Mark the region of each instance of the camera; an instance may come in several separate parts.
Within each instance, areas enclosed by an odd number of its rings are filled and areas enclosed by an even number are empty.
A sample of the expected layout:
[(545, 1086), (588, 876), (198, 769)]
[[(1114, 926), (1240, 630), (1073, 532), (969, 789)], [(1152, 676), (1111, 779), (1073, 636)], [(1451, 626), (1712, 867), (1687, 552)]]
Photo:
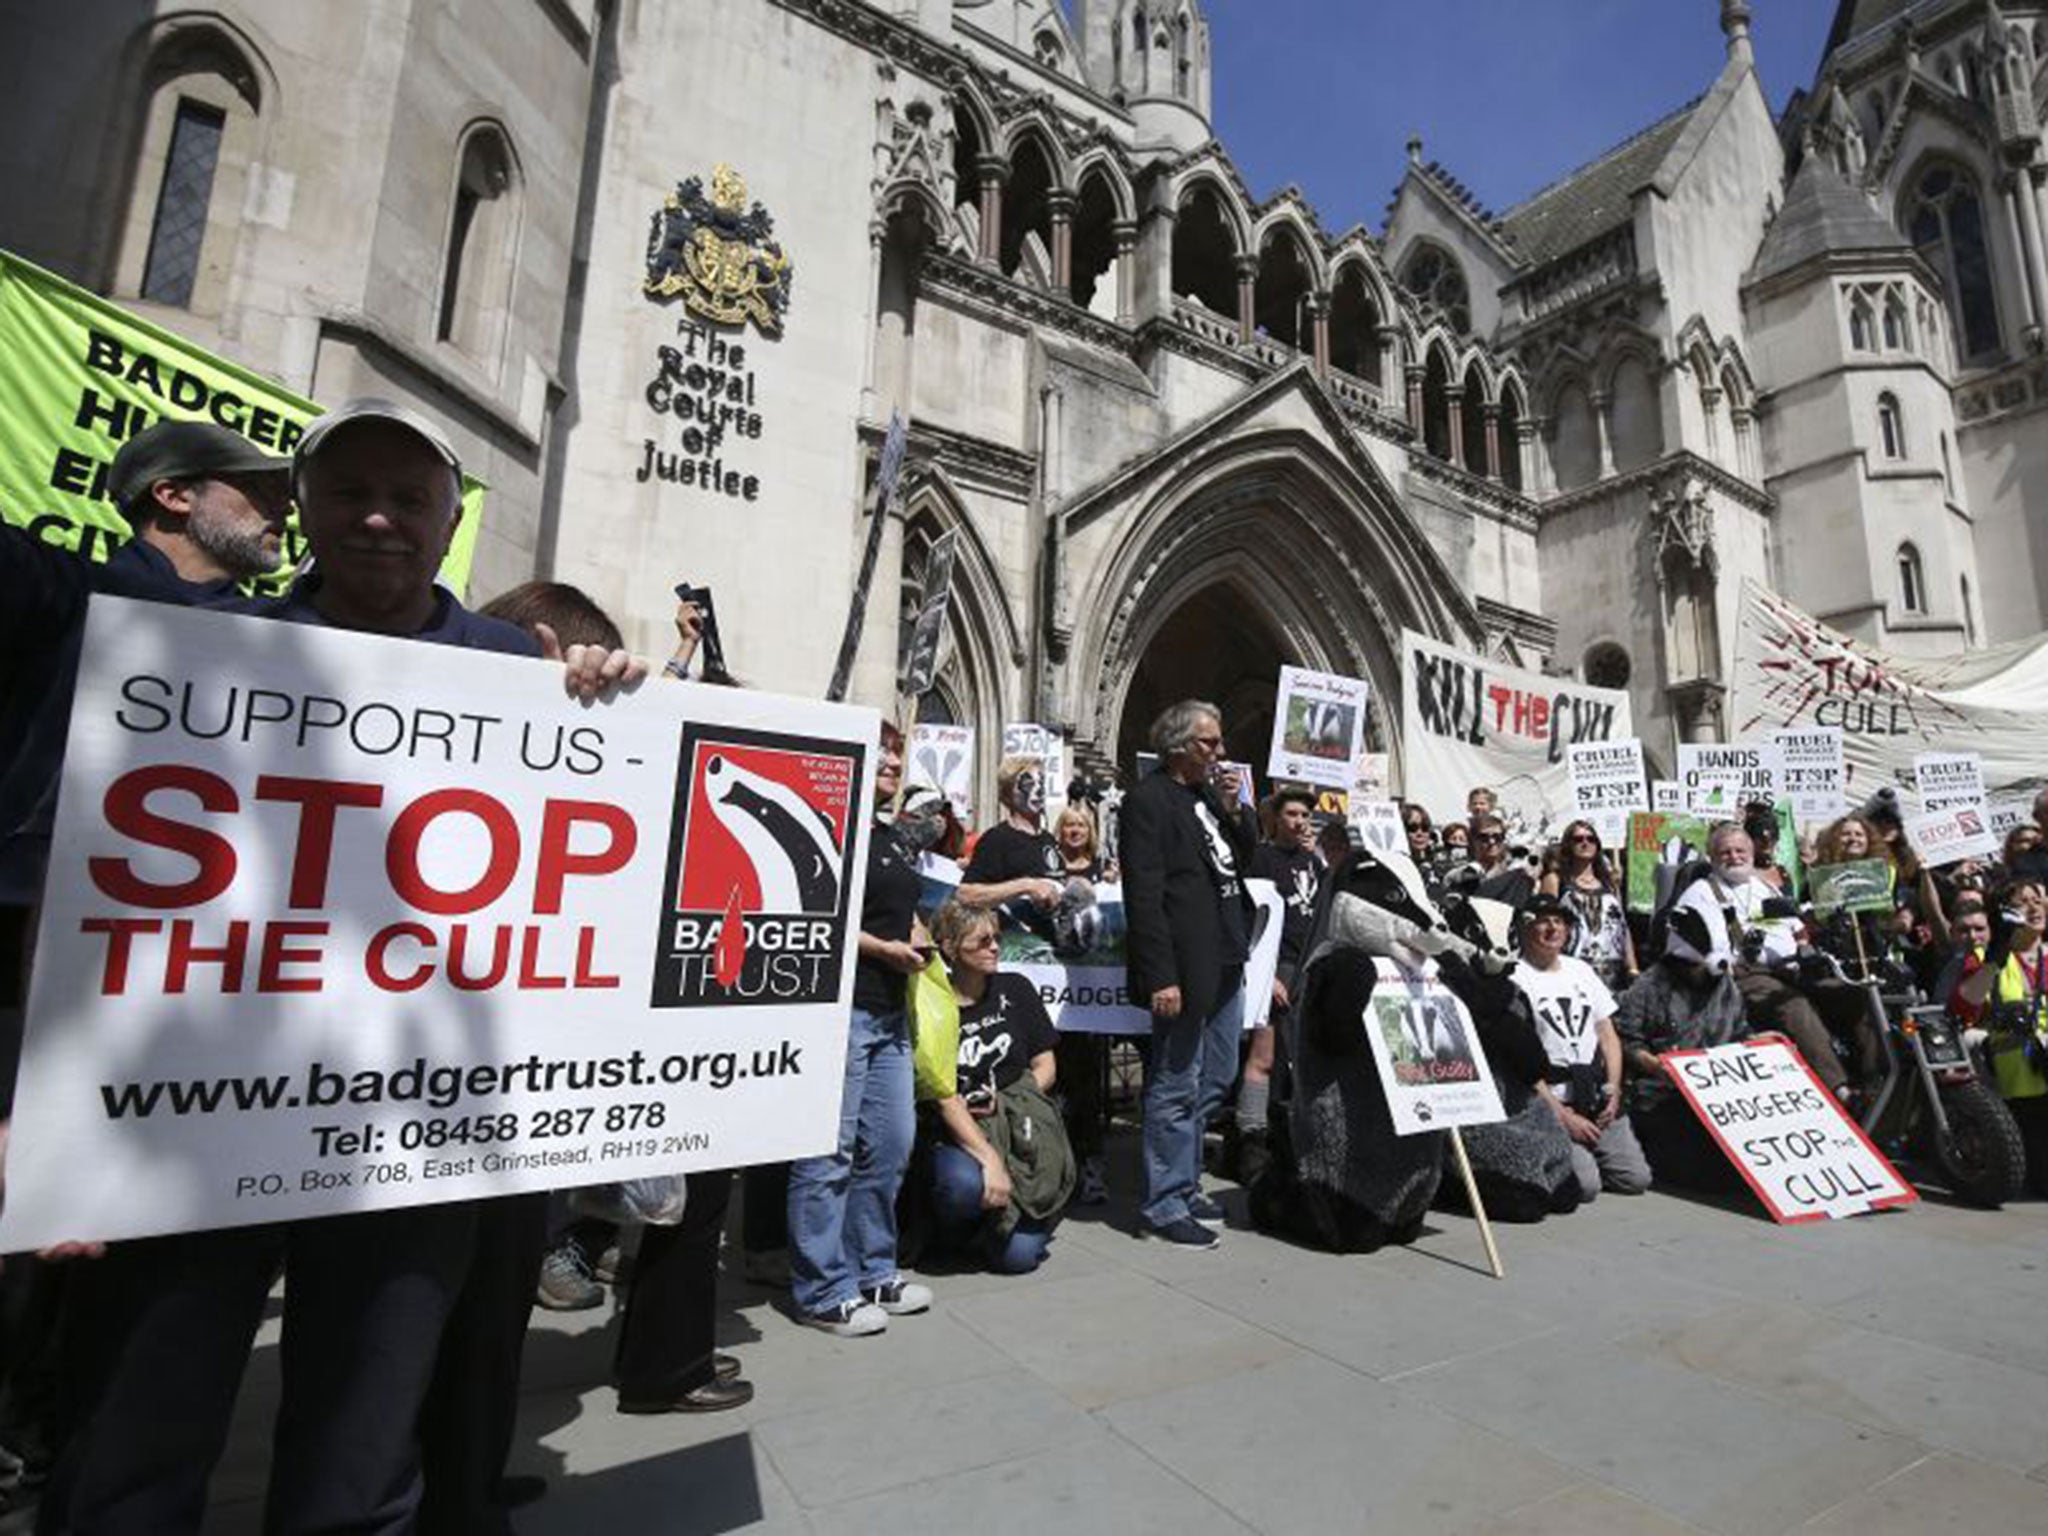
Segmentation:
[(730, 673), (726, 663), (710, 587), (681, 583), (674, 588), (679, 602), (693, 603), (698, 607), (701, 618), (700, 644), (703, 656), (702, 676), (705, 681), (726, 682), (730, 680)]

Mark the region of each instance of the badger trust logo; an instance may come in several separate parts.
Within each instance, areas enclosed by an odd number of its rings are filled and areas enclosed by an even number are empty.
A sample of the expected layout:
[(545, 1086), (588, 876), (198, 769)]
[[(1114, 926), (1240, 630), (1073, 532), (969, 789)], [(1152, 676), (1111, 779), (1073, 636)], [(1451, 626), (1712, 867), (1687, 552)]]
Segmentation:
[(779, 337), (793, 286), (794, 266), (773, 237), (773, 219), (758, 200), (748, 205), (745, 181), (730, 165), (715, 166), (708, 198), (700, 176), (682, 181), (653, 216), (649, 237), (644, 293), (658, 299), (680, 297), (686, 309), (714, 323), (741, 326), (751, 320), (765, 337)]
[(864, 750), (859, 745), (690, 723), (684, 729), (677, 785), (680, 810), (671, 847), (651, 1006), (674, 1007), (830, 1002), (836, 1000), (844, 949), (848, 900), (847, 859)]

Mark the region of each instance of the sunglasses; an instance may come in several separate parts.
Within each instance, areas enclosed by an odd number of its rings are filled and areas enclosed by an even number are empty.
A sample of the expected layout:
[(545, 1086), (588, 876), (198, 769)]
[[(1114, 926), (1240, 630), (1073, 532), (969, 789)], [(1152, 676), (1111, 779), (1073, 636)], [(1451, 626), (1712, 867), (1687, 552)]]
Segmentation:
[(1492, 844), (1505, 842), (1504, 834), (1488, 832), (1483, 832), (1475, 835), (1473, 840), (1479, 843)]
[(1570, 842), (1575, 845), (1591, 844), (1597, 846), (1598, 840), (1596, 835), (1588, 833), (1577, 833), (1570, 838)]

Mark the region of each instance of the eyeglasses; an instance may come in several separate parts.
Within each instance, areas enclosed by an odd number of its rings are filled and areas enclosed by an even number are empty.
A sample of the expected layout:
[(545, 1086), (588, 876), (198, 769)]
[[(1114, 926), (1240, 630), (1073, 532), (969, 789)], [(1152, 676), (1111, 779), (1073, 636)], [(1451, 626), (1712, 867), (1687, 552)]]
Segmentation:
[(1590, 833), (1579, 833), (1573, 835), (1570, 840), (1573, 845), (1584, 845), (1588, 844), (1597, 846), (1598, 842), (1597, 836)]
[(1504, 842), (1504, 834), (1496, 832), (1481, 832), (1474, 835), (1473, 841), (1484, 844), (1494, 844)]

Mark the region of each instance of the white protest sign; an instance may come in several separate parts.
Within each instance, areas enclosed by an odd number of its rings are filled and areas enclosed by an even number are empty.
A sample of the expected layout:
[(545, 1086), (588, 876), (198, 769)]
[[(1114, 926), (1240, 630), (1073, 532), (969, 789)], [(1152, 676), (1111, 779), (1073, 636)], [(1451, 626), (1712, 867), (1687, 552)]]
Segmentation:
[(1988, 822), (1991, 834), (2002, 850), (2006, 840), (2013, 830), (2032, 822), (2032, 801), (2024, 796), (2008, 796), (1991, 799), (1987, 808)]
[(1348, 804), (1348, 819), (1351, 826), (1357, 828), (1365, 847), (1376, 854), (1395, 853), (1406, 855), (1408, 851), (1405, 828), (1399, 803), (1387, 800), (1361, 800), (1353, 797)]
[(1065, 740), (1058, 733), (1044, 726), (1028, 723), (1013, 723), (1004, 725), (1002, 758), (1022, 757), (1036, 759), (1043, 765), (1047, 817), (1048, 826), (1065, 805), (1069, 777)]
[(908, 736), (904, 777), (905, 786), (918, 785), (939, 789), (946, 796), (956, 815), (963, 822), (972, 822), (972, 791), (975, 763), (975, 733), (972, 727), (919, 723), (912, 726)]
[(1968, 806), (1904, 819), (1903, 829), (1910, 845), (1927, 865), (1937, 868), (1966, 859), (1993, 859), (1999, 856), (2001, 844), (1991, 831), (1987, 814), (1979, 808)]
[(1355, 766), (1350, 794), (1366, 799), (1389, 799), (1390, 753), (1368, 751), (1360, 754)]
[(1568, 750), (1568, 766), (1576, 815), (1592, 822), (1606, 848), (1619, 848), (1625, 841), (1629, 814), (1650, 808), (1645, 783), (1641, 741), (1631, 738), (1623, 740), (1573, 744)]
[(1366, 681), (1282, 665), (1268, 763), (1268, 776), (1349, 791), (1361, 749), (1369, 687)]
[[(1041, 909), (1020, 898), (1001, 907), (1000, 965), (1026, 978), (1036, 988), (1052, 1022), (1062, 1032), (1137, 1036), (1150, 1033), (1150, 1010), (1131, 1002), (1127, 978), (1127, 923), (1120, 884), (1069, 881), (1068, 896), (1052, 909)], [(1284, 903), (1271, 881), (1247, 879), (1244, 885), (1253, 902), (1251, 952), (1244, 971), (1246, 1029), (1265, 1022), (1278, 963)], [(927, 854), (920, 859), (920, 910), (928, 918), (957, 889), (963, 868), (953, 861)]]
[(1774, 803), (1782, 791), (1782, 753), (1770, 742), (1749, 741), (1730, 744), (1704, 743), (1681, 743), (1677, 750), (1677, 776), (1687, 795), (1687, 810), (1693, 814), (1705, 814), (1703, 792), (1710, 786), (1733, 785), (1733, 805), (1713, 814), (1739, 814), (1741, 806), (1754, 800)]
[(1386, 957), (1377, 957), (1377, 984), (1366, 1006), (1365, 1033), (1377, 1066), (1397, 1136), (1501, 1121), (1505, 1114), (1477, 1031), (1462, 1001), (1438, 980), (1434, 960), (1415, 972)]
[(1667, 1052), (1662, 1059), (1665, 1070), (1725, 1154), (1780, 1224), (1843, 1217), (1913, 1202), (1918, 1197), (1813, 1074), (1789, 1042), (1773, 1035), (1706, 1049)]
[(1684, 811), (1684, 788), (1674, 780), (1651, 780), (1650, 789), (1650, 810), (1657, 813), (1676, 814)]
[(1794, 818), (1803, 822), (1832, 820), (1844, 814), (1847, 808), (1847, 780), (1842, 731), (1836, 727), (1785, 728), (1771, 732), (1768, 739), (1779, 752), (1781, 763), (1781, 793), (1792, 802)]
[(599, 708), (566, 698), (557, 668), (529, 659), (96, 596), (87, 617), (13, 1123), (0, 1251), (458, 1200), (824, 1153), (836, 1134), (878, 719), (874, 711), (692, 684), (653, 681)]
[(1914, 778), (1922, 813), (1932, 814), (1965, 807), (1987, 811), (1982, 759), (1976, 753), (1918, 753), (1914, 759)]
[(1503, 817), (1528, 829), (1544, 829), (1570, 798), (1566, 752), (1575, 743), (1633, 738), (1629, 693), (1514, 668), (1487, 657), (1457, 650), (1404, 629), (1402, 639), (1405, 798), (1440, 811), (1465, 807), (1468, 790), (1479, 785), (1496, 789)]

